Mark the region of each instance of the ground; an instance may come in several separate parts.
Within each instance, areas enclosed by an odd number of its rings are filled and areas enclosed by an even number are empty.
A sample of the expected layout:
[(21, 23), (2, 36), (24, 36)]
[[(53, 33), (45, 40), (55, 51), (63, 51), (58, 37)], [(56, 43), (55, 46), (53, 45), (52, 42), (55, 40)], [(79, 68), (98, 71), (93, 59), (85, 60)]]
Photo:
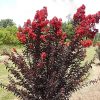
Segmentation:
[[(69, 99), (71, 100), (100, 100), (100, 81), (94, 84), (89, 85), (86, 87), (84, 87), (71, 95), (73, 96)], [(89, 80), (93, 80), (97, 79), (100, 75), (100, 65), (97, 65), (98, 61), (99, 62), (98, 59), (95, 60), (96, 64), (91, 65), (93, 66), (91, 70), (90, 71), (90, 75)]]

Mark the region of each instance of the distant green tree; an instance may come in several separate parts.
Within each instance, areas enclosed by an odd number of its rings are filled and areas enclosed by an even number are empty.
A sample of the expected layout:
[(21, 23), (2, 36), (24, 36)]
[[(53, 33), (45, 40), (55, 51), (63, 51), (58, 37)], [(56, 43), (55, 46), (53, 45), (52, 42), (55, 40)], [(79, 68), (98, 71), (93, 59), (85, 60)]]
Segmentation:
[(97, 33), (94, 39), (94, 42), (100, 41), (100, 33)]
[(8, 44), (6, 45), (11, 44), (15, 45), (19, 44), (19, 41), (18, 41), (16, 36), (17, 28), (15, 25), (13, 26), (8, 26), (5, 28), (1, 27), (3, 28), (0, 28), (0, 44)]
[(1, 19), (0, 23), (0, 27), (6, 28), (6, 27), (15, 25), (15, 24), (12, 19)]
[(74, 34), (73, 22), (71, 21), (67, 22), (64, 22), (62, 26), (63, 31), (67, 33), (69, 39), (71, 39)]

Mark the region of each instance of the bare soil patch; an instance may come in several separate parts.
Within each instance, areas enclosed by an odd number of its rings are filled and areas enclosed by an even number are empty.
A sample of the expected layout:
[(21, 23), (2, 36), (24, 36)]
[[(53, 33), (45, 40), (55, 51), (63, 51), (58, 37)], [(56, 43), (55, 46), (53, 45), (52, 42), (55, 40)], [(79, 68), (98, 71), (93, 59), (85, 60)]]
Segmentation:
[[(89, 85), (86, 87), (84, 87), (71, 95), (73, 96), (69, 99), (71, 100), (100, 100), (100, 81), (94, 84), (90, 85)], [(91, 70), (90, 71), (90, 78), (89, 76), (88, 80), (93, 80), (98, 78), (99, 76), (100, 78), (100, 65), (96, 65), (99, 63), (100, 63), (98, 59), (96, 59), (95, 62), (96, 63), (91, 66), (93, 66)]]

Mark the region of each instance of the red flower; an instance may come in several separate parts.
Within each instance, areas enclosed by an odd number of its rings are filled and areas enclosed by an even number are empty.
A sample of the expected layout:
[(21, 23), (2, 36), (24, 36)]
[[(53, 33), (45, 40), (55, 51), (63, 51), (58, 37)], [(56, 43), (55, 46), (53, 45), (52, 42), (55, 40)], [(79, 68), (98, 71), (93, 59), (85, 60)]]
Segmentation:
[(26, 23), (28, 24), (26, 25), (31, 25), (31, 20), (29, 18)]
[(81, 45), (84, 47), (88, 47), (92, 45), (92, 40), (83, 40), (82, 42), (81, 40)]
[(50, 19), (50, 24), (56, 29), (58, 30), (61, 29), (62, 25), (62, 19), (57, 19), (59, 18), (55, 17), (51, 20)]
[(81, 37), (84, 36), (85, 32), (84, 28), (82, 27), (77, 27), (76, 30), (76, 35)]
[(36, 39), (36, 35), (33, 31), (32, 33), (32, 30), (29, 30), (29, 34), (28, 32), (29, 37), (33, 39), (34, 41)]
[(58, 36), (62, 36), (62, 30), (58, 30), (56, 34)]
[(65, 40), (67, 36), (66, 32), (65, 34), (64, 32), (62, 35), (62, 40)]
[(46, 35), (41, 35), (40, 38), (42, 41), (46, 42)]
[(42, 52), (41, 55), (41, 59), (44, 60), (45, 59), (47, 55), (46, 52)]
[(32, 27), (33, 31), (37, 26), (37, 23), (33, 21), (32, 23)]
[(45, 20), (47, 21), (41, 21), (40, 25), (41, 27), (45, 27), (49, 22), (49, 20)]
[(85, 9), (85, 5), (84, 4), (80, 7), (83, 9)]
[(79, 8), (78, 8), (76, 13), (75, 13), (73, 17), (75, 23), (76, 22), (75, 24), (77, 25), (78, 23), (85, 19), (85, 5), (83, 5)]
[(24, 34), (28, 33), (29, 29), (29, 27), (25, 27), (22, 31)]
[(22, 35), (20, 39), (22, 43), (25, 43), (26, 42), (26, 38), (25, 34), (22, 34)]
[(18, 32), (17, 35), (17, 36), (20, 42), (21, 41), (23, 43), (27, 42), (26, 41), (26, 35), (22, 33)]
[(34, 20), (38, 22), (45, 21), (45, 19), (46, 19), (48, 15), (47, 12), (47, 8), (45, 7), (43, 7), (43, 9), (37, 11), (36, 16), (35, 14)]

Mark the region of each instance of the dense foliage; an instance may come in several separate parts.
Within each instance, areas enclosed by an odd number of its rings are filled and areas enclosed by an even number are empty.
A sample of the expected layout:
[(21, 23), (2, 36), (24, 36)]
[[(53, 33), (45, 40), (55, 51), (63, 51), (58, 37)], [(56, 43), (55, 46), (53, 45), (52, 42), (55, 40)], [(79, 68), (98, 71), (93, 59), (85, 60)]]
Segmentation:
[(13, 45), (17, 45), (20, 44), (16, 36), (16, 33), (18, 30), (16, 26), (9, 26), (5, 28), (1, 27), (3, 28), (0, 28), (0, 45), (4, 44), (2, 45), (6, 44), (9, 45), (9, 44)]
[[(17, 36), (20, 42), (24, 45), (25, 49), (22, 55), (18, 53), (14, 47), (13, 52), (10, 54), (5, 51), (4, 54), (8, 55), (10, 60), (13, 62), (13, 66), (9, 66), (9, 65), (6, 61), (6, 66), (12, 75), (8, 77), (9, 79), (9, 83), (8, 85), (4, 85), (2, 84), (3, 87), (10, 91), (11, 91), (17, 96), (23, 100), (69, 100), (70, 95), (71, 96), (72, 92), (76, 91), (81, 84), (83, 82), (86, 75), (91, 67), (92, 62), (88, 63), (85, 63), (83, 66), (81, 63), (84, 59), (86, 55), (86, 51), (84, 47), (86, 47), (90, 46), (95, 35), (98, 31), (95, 27), (95, 24), (99, 22), (100, 16), (100, 12), (97, 13), (93, 15), (90, 15), (86, 16), (85, 13), (85, 7), (83, 4), (81, 7), (76, 10), (78, 11), (74, 14), (73, 21), (73, 29), (75, 33), (74, 34), (69, 44), (65, 42), (67, 38), (67, 33), (63, 32), (62, 27), (62, 20), (55, 17), (50, 20), (47, 19), (48, 14), (47, 12), (47, 8), (45, 7), (42, 9), (37, 11), (34, 18), (32, 22), (28, 19), (26, 23), (25, 23), (23, 27), (19, 27), (19, 31), (17, 34)], [(85, 38), (89, 39), (86, 41), (84, 41), (84, 37)]]

